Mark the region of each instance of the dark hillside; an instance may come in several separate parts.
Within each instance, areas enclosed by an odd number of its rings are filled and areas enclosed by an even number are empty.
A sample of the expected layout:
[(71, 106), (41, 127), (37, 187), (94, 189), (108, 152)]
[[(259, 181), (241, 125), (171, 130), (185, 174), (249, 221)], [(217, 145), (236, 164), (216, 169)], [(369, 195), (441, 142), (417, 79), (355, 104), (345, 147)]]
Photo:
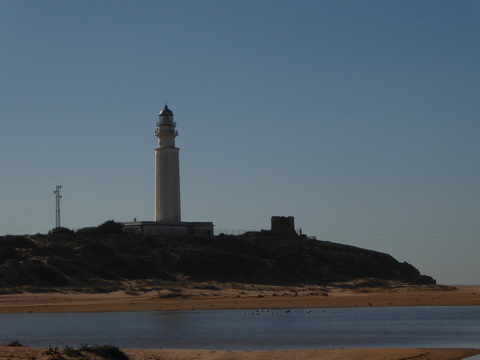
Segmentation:
[(422, 275), (412, 265), (399, 262), (389, 255), (356, 247), (298, 237), (284, 238), (262, 233), (249, 234), (241, 236), (191, 237), (175, 239), (160, 239), (136, 237), (126, 235), (84, 234), (63, 231), (48, 235), (0, 237), (0, 287), (6, 288), (21, 287), (43, 288), (60, 287), (93, 287), (99, 290), (103, 288), (120, 288), (123, 281), (146, 279), (172, 282), (185, 278), (195, 281), (241, 282), (245, 283), (282, 285), (321, 284), (364, 278), (372, 278), (384, 280), (396, 280), (417, 284), (434, 284), (435, 280), (428, 276)]

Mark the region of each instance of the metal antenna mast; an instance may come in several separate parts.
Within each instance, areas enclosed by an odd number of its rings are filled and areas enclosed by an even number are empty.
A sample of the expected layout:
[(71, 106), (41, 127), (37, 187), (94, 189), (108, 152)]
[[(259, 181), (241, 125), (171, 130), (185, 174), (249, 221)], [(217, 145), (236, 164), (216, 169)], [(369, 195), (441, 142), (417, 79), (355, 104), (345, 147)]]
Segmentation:
[(60, 208), (60, 201), (61, 197), (60, 190), (62, 188), (61, 184), (60, 186), (56, 186), (56, 190), (52, 192), (54, 192), (56, 200), (56, 215), (55, 226), (56, 228), (61, 227)]

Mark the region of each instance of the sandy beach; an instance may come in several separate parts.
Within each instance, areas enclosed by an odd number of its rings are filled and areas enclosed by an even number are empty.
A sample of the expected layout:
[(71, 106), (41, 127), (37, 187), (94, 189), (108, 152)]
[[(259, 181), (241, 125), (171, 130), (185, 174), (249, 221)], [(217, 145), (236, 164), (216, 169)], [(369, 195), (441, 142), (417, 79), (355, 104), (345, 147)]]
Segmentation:
[(335, 286), (319, 287), (298, 287), (246, 286), (239, 288), (228, 286), (216, 289), (174, 288), (133, 290), (105, 293), (65, 292), (25, 293), (0, 295), (0, 313), (109, 311), (178, 310), (230, 309), (319, 308), (346, 307), (429, 306), (480, 306), (480, 286), (410, 286), (402, 284), (394, 284), (387, 288), (358, 288), (353, 285), (349, 288)]
[[(83, 311), (130, 311), (153, 310), (229, 309), (300, 308), (414, 306), (480, 306), (480, 286), (410, 286), (402, 284), (393, 284), (387, 288), (362, 288), (344, 285), (340, 287), (295, 287), (283, 288), (263, 286), (245, 286), (240, 288), (233, 286), (211, 289), (181, 288), (150, 289), (122, 291), (101, 294), (80, 292), (76, 293), (68, 292), (26, 293), (0, 295), (0, 313), (76, 312)], [(310, 350), (256, 351), (183, 350), (151, 349), (126, 349), (125, 352), (133, 359), (160, 359), (237, 360), (276, 359), (280, 360), (295, 359), (323, 359), (327, 360), (370, 359), (398, 360), (415, 359), (463, 359), (480, 353), (480, 349), (383, 349), (332, 349)], [(20, 358), (50, 359), (44, 353), (45, 349), (18, 347), (0, 346), (0, 358), (22, 359)]]
[[(267, 351), (228, 351), (206, 350), (175, 350), (153, 349), (127, 349), (123, 351), (133, 360), (308, 360), (316, 359), (329, 360), (411, 360), (415, 359), (424, 360), (460, 360), (480, 353), (479, 349), (428, 349), (392, 348), (383, 348), (381, 349), (330, 349)], [(48, 360), (52, 357), (45, 354), (45, 348), (35, 348), (0, 346), (0, 359), (25, 359)], [(95, 360), (101, 358), (86, 353), (89, 359)], [(76, 358), (63, 357), (68, 360)]]

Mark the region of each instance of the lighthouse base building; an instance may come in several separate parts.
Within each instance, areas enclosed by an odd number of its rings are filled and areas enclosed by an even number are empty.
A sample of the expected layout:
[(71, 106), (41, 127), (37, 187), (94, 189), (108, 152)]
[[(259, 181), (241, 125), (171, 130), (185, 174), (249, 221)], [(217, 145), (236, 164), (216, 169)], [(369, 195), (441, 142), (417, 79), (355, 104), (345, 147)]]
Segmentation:
[(166, 222), (146, 221), (136, 221), (132, 222), (124, 222), (124, 229), (125, 233), (146, 236), (158, 236), (162, 237), (181, 236), (196, 235), (209, 236), (213, 236), (213, 228), (214, 226), (212, 222), (174, 222), (170, 223)]
[(194, 234), (211, 236), (213, 233), (213, 223), (209, 222), (181, 222), (180, 192), (179, 155), (179, 149), (175, 145), (175, 139), (178, 135), (176, 128), (176, 124), (173, 120), (173, 113), (166, 104), (164, 109), (160, 111), (155, 134), (158, 139), (158, 145), (155, 152), (155, 221), (136, 221), (124, 223), (124, 229), (126, 233), (150, 236), (186, 236)]

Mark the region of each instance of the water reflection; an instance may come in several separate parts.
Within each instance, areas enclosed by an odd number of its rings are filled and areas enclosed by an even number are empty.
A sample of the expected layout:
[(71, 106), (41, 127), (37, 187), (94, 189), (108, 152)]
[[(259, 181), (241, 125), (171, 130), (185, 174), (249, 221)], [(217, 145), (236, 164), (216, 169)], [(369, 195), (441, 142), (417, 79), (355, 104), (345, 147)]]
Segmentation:
[(85, 343), (96, 344), (113, 344), (126, 348), (193, 348), (239, 350), (250, 350), (355, 347), (480, 347), (480, 307), (418, 307), (414, 308), (372, 308), (293, 310), (288, 313), (284, 310), (268, 311), (181, 311), (81, 313), (37, 314), (0, 314), (0, 342), (7, 343), (17, 339), (23, 344), (29, 346), (79, 346)]

